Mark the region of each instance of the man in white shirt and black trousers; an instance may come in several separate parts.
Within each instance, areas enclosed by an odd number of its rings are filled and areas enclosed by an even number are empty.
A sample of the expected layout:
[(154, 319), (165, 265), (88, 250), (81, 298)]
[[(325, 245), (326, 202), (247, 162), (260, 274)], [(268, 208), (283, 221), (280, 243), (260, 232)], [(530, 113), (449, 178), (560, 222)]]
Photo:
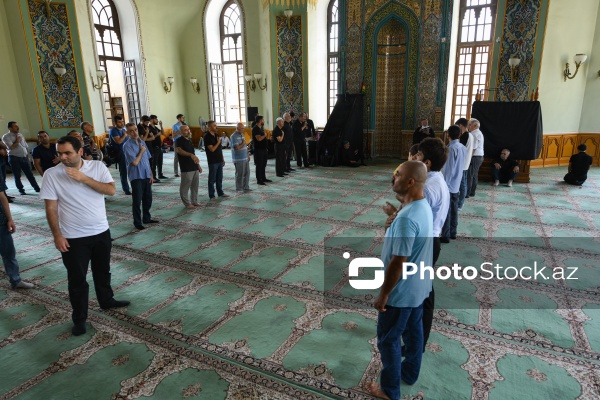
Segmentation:
[(110, 257), (112, 245), (104, 200), (105, 195), (111, 196), (115, 195), (115, 184), (107, 168), (101, 161), (83, 160), (81, 143), (76, 137), (64, 136), (57, 141), (57, 152), (61, 163), (45, 172), (40, 195), (45, 201), (46, 216), (54, 238), (55, 246), (61, 253), (64, 264), (67, 270), (69, 298), (73, 309), (72, 316), (74, 324), (72, 331), (74, 337), (86, 333), (86, 322), (88, 314), (88, 305), (89, 287), (86, 276), (90, 260), (95, 289), (99, 305), (103, 309), (129, 306), (129, 301), (114, 300), (111, 284)]

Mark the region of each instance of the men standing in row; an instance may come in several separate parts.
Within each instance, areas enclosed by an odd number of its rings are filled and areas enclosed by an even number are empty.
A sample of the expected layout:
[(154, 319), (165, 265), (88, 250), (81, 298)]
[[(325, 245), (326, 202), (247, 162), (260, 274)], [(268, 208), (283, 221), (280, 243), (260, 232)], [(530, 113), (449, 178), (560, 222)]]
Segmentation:
[(297, 165), (300, 169), (304, 165), (306, 168), (310, 167), (308, 159), (307, 151), (306, 146), (306, 135), (310, 134), (307, 122), (305, 119), (305, 113), (300, 113), (297, 120), (293, 124), (293, 129), (294, 145)]
[(127, 174), (127, 169), (126, 162), (122, 154), (123, 144), (127, 139), (127, 135), (124, 126), (124, 121), (122, 116), (114, 116), (113, 121), (114, 127), (109, 131), (110, 145), (116, 150), (114, 154), (115, 154), (119, 168), (120, 179), (122, 188), (126, 195), (131, 195)]
[(480, 122), (476, 119), (471, 119), (468, 124), (468, 131), (472, 134), (474, 139), (473, 144), (473, 152), (468, 175), (468, 190), (465, 198), (467, 198), (475, 196), (476, 190), (478, 183), (478, 172), (483, 161), (484, 151), (484, 138), (482, 133), (480, 130)]
[(294, 149), (294, 139), (292, 119), (291, 115), (288, 113), (283, 113), (284, 124), (283, 128), (284, 136), (284, 140), (283, 138), (286, 154), (286, 165), (285, 172), (291, 172), (296, 170), (291, 167), (291, 161), (292, 153)]
[(564, 177), (564, 181), (569, 184), (581, 186), (587, 179), (587, 173), (592, 163), (593, 159), (592, 157), (586, 154), (587, 146), (584, 144), (580, 144), (578, 147), (578, 153), (571, 156), (568, 167), (568, 173)]
[[(172, 127), (174, 148), (175, 148), (175, 141), (180, 137), (180, 133), (179, 132), (182, 126), (187, 125), (185, 122), (185, 116), (182, 114), (178, 114), (176, 117), (177, 121)], [(178, 153), (174, 150), (174, 173), (175, 177), (179, 177), (178, 170)]]
[(34, 166), (38, 173), (43, 176), (45, 171), (59, 163), (60, 161), (57, 154), (55, 144), (50, 144), (50, 139), (46, 131), (40, 131), (37, 133), (40, 144), (33, 149), (32, 154), (34, 161)]
[(266, 167), (268, 159), (267, 140), (267, 136), (263, 129), (264, 119), (261, 115), (255, 115), (255, 123), (252, 130), (252, 134), (254, 149), (254, 159), (256, 171), (257, 185), (266, 185), (267, 182), (273, 182), (266, 178)]
[(450, 137), (450, 142), (448, 146), (449, 151), (447, 160), (442, 169), (442, 173), (450, 194), (450, 203), (446, 219), (443, 226), (440, 241), (443, 243), (449, 243), (450, 239), (456, 239), (458, 222), (458, 209), (460, 185), (463, 174), (464, 161), (466, 154), (466, 147), (459, 142), (460, 132), (460, 128), (454, 124), (448, 128), (448, 133)]
[(460, 143), (464, 145), (466, 149), (465, 158), (465, 162), (463, 168), (463, 175), (461, 180), (459, 194), (458, 211), (461, 211), (464, 204), (465, 196), (467, 195), (468, 185), (468, 173), (473, 153), (473, 146), (474, 138), (472, 134), (467, 130), (468, 124), (468, 120), (465, 118), (459, 118), (455, 123), (459, 128), (461, 132)]
[(283, 128), (285, 123), (282, 118), (276, 118), (276, 125), (272, 133), (272, 138), (274, 142), (275, 151), (276, 159), (276, 176), (283, 177), (289, 173), (285, 173), (286, 167), (286, 149), (285, 134)]
[[(202, 171), (199, 158), (195, 154), (195, 149), (190, 137), (191, 133), (190, 128), (185, 125), (180, 128), (181, 137), (177, 139), (176, 153), (178, 154), (179, 165), (181, 170), (180, 197), (186, 208), (193, 208), (200, 205), (198, 202), (198, 197), (199, 175)], [(191, 196), (188, 195), (191, 189)]]
[(511, 158), (510, 157), (510, 150), (505, 148), (500, 152), (500, 157), (495, 159), (492, 164), (492, 177), (494, 181), (492, 185), (494, 186), (498, 186), (500, 182), (507, 182), (507, 187), (512, 187), (513, 180), (515, 179), (519, 172), (519, 162)]
[(157, 178), (162, 179), (167, 179), (167, 177), (163, 175), (163, 159), (162, 142), (161, 135), (164, 134), (162, 123), (162, 121), (159, 121), (157, 115), (150, 115), (150, 121), (149, 128), (154, 136), (154, 140), (152, 146), (148, 149), (152, 149), (151, 165), (153, 177), (157, 182)]
[(21, 195), (26, 195), (21, 179), (21, 171), (23, 172), (36, 192), (40, 192), (40, 188), (33, 175), (28, 157), (29, 151), (25, 139), (19, 132), (19, 127), (16, 121), (10, 121), (8, 125), (9, 132), (5, 133), (2, 137), (3, 142), (7, 148), (9, 161), (14, 177), (15, 184)]
[[(417, 380), (419, 375), (424, 345), (423, 328), (423, 303), (433, 288), (427, 273), (422, 280), (419, 273), (407, 276), (402, 276), (403, 262), (432, 266), (432, 211), (425, 198), (423, 190), (427, 175), (426, 167), (420, 161), (407, 161), (398, 168), (393, 178), (393, 190), (403, 205), (385, 235), (381, 258), (385, 267), (385, 278), (378, 297), (374, 300), (374, 308), (379, 311), (377, 323), (377, 344), (383, 366), (380, 377), (380, 386), (374, 382), (367, 383), (366, 387), (373, 396), (386, 399), (399, 399), (401, 380), (412, 386)], [(404, 343), (404, 350), (401, 345), (401, 338)]]
[(208, 192), (210, 200), (216, 200), (215, 195), (215, 184), (218, 197), (227, 197), (222, 188), (223, 168), (225, 164), (221, 143), (221, 139), (218, 135), (217, 130), (217, 125), (215, 121), (208, 121), (207, 126), (208, 131), (204, 136), (204, 142), (209, 170), (208, 187)]
[(413, 145), (419, 143), (428, 137), (435, 138), (435, 134), (433, 128), (429, 126), (427, 118), (422, 118), (421, 122), (421, 126), (417, 127), (417, 128), (413, 134)]
[[(132, 191), (132, 210), (135, 228), (139, 230), (146, 229), (142, 224), (159, 223), (151, 218), (150, 210), (152, 203), (152, 195), (151, 186), (153, 182), (150, 165), (149, 152), (144, 141), (140, 138), (138, 130), (134, 123), (128, 123), (126, 127), (129, 138), (123, 145), (123, 155), (127, 164), (127, 173), (131, 183)], [(142, 207), (142, 212), (140, 209), (140, 203)]]
[(45, 200), (46, 217), (54, 238), (55, 246), (61, 253), (68, 275), (68, 285), (69, 297), (73, 310), (72, 317), (74, 324), (72, 332), (75, 336), (86, 333), (85, 323), (88, 315), (88, 307), (89, 285), (85, 279), (90, 261), (95, 289), (99, 305), (103, 309), (129, 306), (129, 301), (116, 301), (111, 287), (110, 256), (112, 244), (105, 208), (104, 195), (111, 196), (115, 194), (115, 185), (107, 168), (101, 161), (84, 161), (81, 157), (82, 153), (81, 144), (76, 138), (66, 136), (57, 140), (57, 152), (62, 163), (46, 171), (42, 184), (41, 198)]
[(31, 283), (23, 281), (20, 276), (18, 263), (16, 259), (16, 250), (14, 246), (14, 242), (12, 236), (16, 229), (11, 213), (7, 196), (5, 194), (6, 188), (4, 179), (0, 175), (0, 253), (6, 274), (13, 289), (21, 288), (26, 289), (32, 288), (34, 285)]
[(244, 133), (245, 125), (241, 122), (237, 124), (236, 130), (230, 137), (231, 147), (232, 161), (235, 167), (235, 174), (236, 192), (241, 193), (252, 190), (249, 187), (249, 179), (250, 173), (249, 168), (249, 163), (250, 157), (247, 150), (247, 144), (245, 140)]

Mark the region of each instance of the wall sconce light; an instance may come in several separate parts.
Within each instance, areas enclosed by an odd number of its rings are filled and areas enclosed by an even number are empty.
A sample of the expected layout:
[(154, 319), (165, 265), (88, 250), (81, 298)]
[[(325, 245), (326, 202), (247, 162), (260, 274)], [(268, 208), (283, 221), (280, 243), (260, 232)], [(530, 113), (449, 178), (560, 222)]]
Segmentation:
[(245, 79), (247, 83), (248, 89), (248, 90), (255, 91), (257, 87), (257, 85), (260, 90), (266, 90), (267, 88), (267, 80), (265, 76), (264, 86), (261, 86), (260, 81), (262, 78), (262, 74), (260, 73), (256, 73), (253, 75), (245, 75)]
[(61, 91), (63, 89), (62, 85), (63, 79), (63, 77), (66, 73), (66, 68), (62, 67), (58, 66), (60, 67), (54, 67), (54, 71), (57, 76), (58, 86)]
[(587, 58), (587, 54), (577, 54), (574, 56), (574, 60), (576, 67), (576, 72), (571, 75), (570, 71), (569, 70), (569, 63), (566, 63), (566, 66), (564, 72), (563, 70), (564, 81), (566, 82), (567, 79), (572, 79), (576, 76), (581, 64), (585, 62)]
[(508, 61), (511, 71), (511, 80), (516, 83), (518, 76), (518, 67), (520, 64), (521, 60), (520, 58), (516, 56), (512, 56)]
[[(172, 77), (168, 77), (167, 80), (167, 82), (163, 82), (163, 88), (165, 92), (166, 93), (170, 93), (172, 89), (172, 86), (174, 82), (174, 78)], [(168, 86), (167, 84), (168, 81)]]
[(284, 14), (287, 19), (288, 25), (288, 29), (292, 28), (291, 27), (291, 17), (293, 14), (293, 10), (289, 9), (285, 9), (287, 10), (284, 10)]
[(93, 75), (92, 78), (92, 82), (94, 90), (99, 89), (97, 90), (102, 90), (104, 82), (104, 78), (106, 77), (106, 71), (102, 70), (103, 69), (99, 69), (96, 71), (98, 84), (96, 84), (95, 85)]
[(267, 88), (267, 81), (266, 76), (264, 82), (264, 88), (260, 83), (262, 76), (262, 74), (260, 73), (255, 73), (253, 76), (256, 81), (257, 85), (260, 90), (266, 90)]
[(198, 82), (197, 84), (197, 79), (193, 77), (191, 77), (190, 80), (190, 82), (194, 91), (195, 92), (199, 94), (200, 92), (200, 87)]
[(286, 71), (285, 74), (288, 79), (289, 79), (290, 83), (290, 87), (292, 87), (292, 81), (294, 76), (294, 72), (292, 71)]

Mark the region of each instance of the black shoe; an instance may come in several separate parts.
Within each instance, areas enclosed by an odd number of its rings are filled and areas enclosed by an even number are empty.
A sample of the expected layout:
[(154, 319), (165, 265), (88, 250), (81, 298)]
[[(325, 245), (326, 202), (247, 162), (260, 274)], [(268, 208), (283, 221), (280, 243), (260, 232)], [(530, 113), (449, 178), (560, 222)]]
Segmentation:
[(133, 194), (130, 192), (125, 192), (124, 194), (129, 196)]
[(143, 223), (148, 224), (152, 224), (159, 223), (160, 221), (152, 219)]
[(266, 178), (264, 182), (268, 183), (272, 183), (274, 181), (267, 179)]
[(10, 200), (14, 200), (16, 198), (12, 196), (8, 196), (6, 197)]
[(291, 168), (290, 168), (286, 171), (288, 172), (293, 171), (297, 171), (295, 169)]
[(457, 237), (455, 234), (454, 236), (450, 236), (450, 239), (454, 240), (458, 238)]
[(10, 198), (6, 199), (8, 200), (8, 203), (13, 203), (14, 202), (13, 198), (8, 197)]
[(447, 238), (440, 238), (440, 242), (443, 243), (450, 243), (450, 240)]
[(160, 179), (154, 178), (153, 179), (153, 183), (160, 183), (161, 182)]
[(86, 326), (85, 322), (81, 323), (75, 323), (72, 329), (72, 332), (73, 336), (78, 336), (82, 335), (86, 333)]
[(40, 192), (40, 188), (38, 187), (39, 188), (35, 188), (34, 190), (39, 193)]
[(167, 179), (169, 178), (163, 175), (159, 175), (159, 179)]
[(107, 304), (101, 305), (101, 309), (107, 309), (125, 307), (129, 305), (131, 301), (124, 300), (120, 301), (113, 298)]
[(265, 186), (267, 184), (263, 182), (257, 182), (258, 186), (259, 185)]
[(282, 174), (280, 175), (275, 175), (278, 177), (285, 177), (286, 174)]
[(144, 230), (146, 228), (142, 225), (134, 225), (136, 229), (140, 230)]
[(28, 194), (24, 191), (26, 190), (21, 190), (19, 191), (21, 195), (26, 195)]
[(173, 175), (176, 177), (180, 177), (180, 175), (178, 174)]

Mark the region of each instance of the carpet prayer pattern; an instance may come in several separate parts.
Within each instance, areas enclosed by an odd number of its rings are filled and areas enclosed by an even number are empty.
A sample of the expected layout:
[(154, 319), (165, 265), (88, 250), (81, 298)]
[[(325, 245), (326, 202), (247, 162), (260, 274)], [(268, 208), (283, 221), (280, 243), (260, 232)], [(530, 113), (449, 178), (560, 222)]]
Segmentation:
[[(122, 195), (116, 169), (111, 169), (119, 194), (106, 200), (113, 241), (112, 276), (115, 298), (132, 300), (128, 308), (100, 311), (91, 286), (88, 333), (72, 338), (65, 270), (46, 223), (42, 201), (36, 195), (18, 196), (11, 208), (18, 228), (14, 236), (23, 279), (37, 284), (33, 290), (11, 290), (5, 277), (0, 285), (0, 398), (135, 398), (274, 399), (369, 398), (363, 384), (377, 379), (381, 366), (375, 339), (377, 314), (370, 306), (373, 293), (357, 296), (349, 290), (344, 271), (338, 268), (343, 250), (331, 245), (330, 238), (352, 238), (359, 254), (376, 254), (381, 245), (383, 217), (381, 206), (394, 198), (389, 182), (395, 164), (382, 162), (370, 167), (301, 169), (287, 177), (243, 195), (235, 194), (232, 163), (224, 169), (224, 191), (232, 196), (191, 210), (183, 208), (178, 195), (179, 179), (171, 178), (153, 186), (154, 198), (152, 216), (162, 222), (140, 232), (133, 228), (130, 197)], [(520, 280), (484, 285), (479, 281), (436, 281), (436, 315), (419, 379), (414, 386), (401, 386), (404, 399), (600, 399), (600, 287), (597, 266), (600, 259), (600, 170), (593, 169), (583, 189), (560, 184), (564, 168), (532, 169), (532, 183), (493, 188), (482, 182), (475, 197), (467, 199), (459, 220), (459, 239), (443, 245), (438, 265), (449, 265), (462, 259), (477, 264), (486, 259), (528, 260), (535, 254), (552, 266), (579, 266), (579, 281), (558, 279), (543, 283)], [(200, 196), (207, 200), (206, 173), (202, 173)], [(9, 174), (9, 195), (17, 192)]]

